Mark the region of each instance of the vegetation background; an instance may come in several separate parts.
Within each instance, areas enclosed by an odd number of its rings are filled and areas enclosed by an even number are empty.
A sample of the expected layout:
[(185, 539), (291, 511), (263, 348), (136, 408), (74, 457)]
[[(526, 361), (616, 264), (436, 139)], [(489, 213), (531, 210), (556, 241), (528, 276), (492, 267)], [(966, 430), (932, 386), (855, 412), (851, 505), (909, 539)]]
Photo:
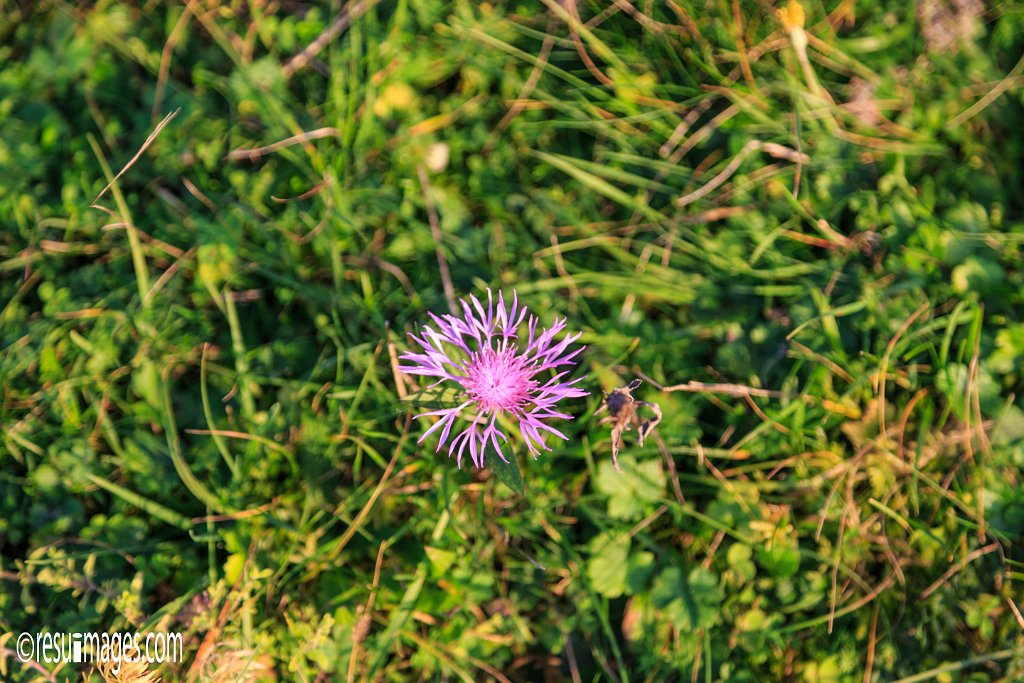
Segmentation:
[[(975, 0), (754, 2), (670, 0), (451, 2), (435, 0), (108, 2), (0, 2), (0, 680), (102, 680), (103, 671), (18, 661), (12, 636), (23, 631), (173, 630), (185, 633), (186, 661), (154, 670), (166, 680), (1007, 681), (1024, 679), (1024, 415), (1019, 398), (1024, 387), (1024, 177), (1024, 4)], [(392, 361), (428, 310), (445, 311), (447, 282), (453, 295), (512, 289), (546, 322), (565, 315), (589, 347), (579, 371), (592, 395), (571, 404), (570, 440), (535, 462), (518, 449), (525, 493), (415, 444), (423, 429)], [(622, 475), (611, 469), (609, 431), (594, 418), (603, 391), (646, 377), (637, 397), (659, 403), (666, 418), (642, 449), (627, 435)], [(106, 680), (145, 681), (139, 669)]]

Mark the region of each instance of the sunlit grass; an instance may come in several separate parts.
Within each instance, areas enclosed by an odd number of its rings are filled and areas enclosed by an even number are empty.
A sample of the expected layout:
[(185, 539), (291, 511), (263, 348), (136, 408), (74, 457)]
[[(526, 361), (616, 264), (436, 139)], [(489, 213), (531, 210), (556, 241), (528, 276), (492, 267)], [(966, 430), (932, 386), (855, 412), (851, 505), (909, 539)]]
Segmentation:
[[(348, 3), (190, 3), (0, 6), (0, 519), (0, 679), (45, 681), (53, 666), (18, 662), (4, 633), (174, 629), (185, 634), (187, 661), (158, 669), (164, 680), (709, 680), (764, 681), (1017, 680), (1021, 675), (1022, 385), (1021, 55), (1024, 15), (1016, 4), (789, 3), (783, 10), (742, 2), (497, 3), (365, 0)], [(408, 337), (454, 299), (490, 289), (515, 290), (545, 326), (566, 317), (588, 347), (580, 363), (589, 397), (567, 401), (569, 440), (534, 459), (512, 440), (526, 495), (510, 490), (507, 473), (456, 465), (419, 437), (431, 423), (410, 418), (434, 397), (398, 368)], [(632, 382), (664, 417), (641, 447), (628, 431), (615, 471), (601, 394)], [(64, 666), (56, 680), (102, 674)]]

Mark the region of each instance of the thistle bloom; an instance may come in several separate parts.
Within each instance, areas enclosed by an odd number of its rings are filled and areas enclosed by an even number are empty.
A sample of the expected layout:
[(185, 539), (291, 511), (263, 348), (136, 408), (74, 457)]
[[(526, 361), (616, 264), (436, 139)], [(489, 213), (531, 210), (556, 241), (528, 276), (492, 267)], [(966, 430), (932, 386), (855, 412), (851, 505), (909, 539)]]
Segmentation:
[[(437, 452), (446, 443), (457, 418), (468, 420), (468, 424), (451, 441), (448, 448), (449, 457), (455, 454), (459, 468), (467, 446), (473, 462), (478, 468), (484, 466), (486, 448), (491, 445), (504, 462), (508, 462), (498, 441), (508, 442), (508, 438), (497, 426), (498, 417), (504, 415), (515, 421), (528, 450), (536, 458), (541, 450), (549, 450), (542, 432), (548, 432), (564, 440), (567, 436), (544, 422), (551, 419), (570, 420), (571, 416), (555, 409), (562, 399), (586, 396), (587, 392), (573, 386), (584, 378), (564, 382), (569, 370), (554, 371), (560, 367), (576, 365), (574, 359), (585, 347), (569, 348), (581, 335), (567, 335), (559, 341), (554, 338), (567, 327), (565, 320), (556, 320), (550, 328), (538, 328), (538, 319), (519, 304), (514, 293), (510, 309), (499, 291), (496, 304), (489, 289), (485, 307), (475, 296), (461, 300), (462, 316), (430, 314), (433, 325), (423, 325), (419, 335), (409, 335), (422, 349), (421, 353), (405, 353), (400, 358), (409, 364), (399, 367), (406, 373), (437, 378), (431, 387), (451, 382), (459, 389), (460, 401), (458, 406), (422, 413), (415, 418), (434, 416), (441, 418), (424, 433), (419, 442), (441, 428)], [(525, 326), (525, 339), (520, 339), (519, 330)]]

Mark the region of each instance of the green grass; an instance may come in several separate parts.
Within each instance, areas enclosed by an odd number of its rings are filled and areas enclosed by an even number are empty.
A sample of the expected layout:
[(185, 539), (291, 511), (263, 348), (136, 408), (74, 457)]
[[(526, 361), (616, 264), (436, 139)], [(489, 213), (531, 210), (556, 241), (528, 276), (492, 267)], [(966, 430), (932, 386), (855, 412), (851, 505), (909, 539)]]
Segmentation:
[[(1024, 5), (1002, 2), (973, 17), (878, 0), (806, 5), (806, 35), (760, 3), (382, 1), (303, 3), (16, 3), (0, 2), (0, 680), (102, 680), (88, 667), (22, 664), (9, 633), (171, 629), (185, 634), (186, 661), (159, 669), (164, 680), (1011, 681), (1024, 677), (1024, 409), (1024, 201), (1021, 65)], [(589, 347), (580, 368), (591, 396), (570, 403), (569, 440), (535, 461), (516, 443), (525, 494), (510, 490), (510, 472), (462, 469), (417, 439), (427, 427), (400, 396), (392, 359), (428, 311), (446, 310), (442, 258), (455, 296), (513, 288), (545, 323), (564, 316)], [(628, 432), (621, 475), (611, 467), (609, 430), (594, 417), (604, 392), (644, 376), (638, 398), (659, 403), (666, 417), (641, 449)], [(304, 64), (291, 61), (352, 7), (356, 16)], [(96, 198), (171, 112), (178, 112), (97, 202)]]

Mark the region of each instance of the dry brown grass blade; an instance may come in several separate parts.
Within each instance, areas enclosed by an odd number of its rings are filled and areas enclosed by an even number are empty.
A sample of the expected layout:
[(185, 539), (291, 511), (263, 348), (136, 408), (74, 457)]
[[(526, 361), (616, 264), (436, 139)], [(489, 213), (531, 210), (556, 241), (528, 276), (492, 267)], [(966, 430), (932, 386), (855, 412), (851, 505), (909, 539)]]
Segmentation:
[(251, 161), (256, 161), (264, 155), (292, 145), (304, 143), (313, 140), (331, 137), (341, 137), (341, 133), (338, 129), (331, 127), (325, 127), (292, 136), (266, 146), (250, 149), (236, 149), (225, 156), (225, 160), (232, 161), (247, 159)]
[(999, 544), (994, 542), (981, 548), (977, 548), (952, 566), (938, 579), (920, 594), (919, 599), (923, 600), (930, 596), (943, 585), (953, 576), (962, 570), (969, 564), (975, 560), (983, 556), (999, 549)]
[(726, 383), (708, 383), (692, 380), (686, 383), (668, 386), (664, 386), (642, 373), (637, 371), (638, 376), (659, 390), (667, 393), (679, 391), (693, 393), (717, 393), (739, 398), (754, 396), (770, 398), (785, 398), (791, 395), (779, 391), (763, 389), (736, 384)]
[(922, 388), (913, 396), (904, 409), (900, 422), (898, 432), (898, 457), (906, 463), (907, 459), (905, 451), (904, 438), (910, 415), (918, 402), (928, 394), (928, 388)]
[(219, 637), (231, 613), (234, 609), (239, 599), (239, 590), (245, 577), (247, 576), (250, 565), (255, 553), (255, 546), (251, 546), (242, 569), (224, 601), (214, 626), (208, 631), (201, 644), (194, 659), (185, 676), (185, 680), (194, 681), (201, 673), (209, 655), (216, 646)]
[[(576, 0), (565, 0), (565, 8), (562, 12), (567, 12), (573, 21), (567, 22), (577, 53), (589, 72), (604, 86), (613, 87), (615, 83), (596, 64), (590, 56), (574, 24), (582, 25)], [(546, 4), (553, 9), (560, 10), (563, 8), (554, 6), (549, 1), (545, 0)]]
[(670, 8), (675, 13), (678, 20), (685, 33), (696, 40), (701, 40), (702, 38), (699, 28), (695, 20), (679, 5), (671, 0), (667, 0), (667, 4)]
[(164, 271), (147, 292), (143, 299), (144, 304), (150, 302), (156, 295), (179, 270), (184, 262), (193, 258), (197, 254), (198, 247), (193, 247), (187, 251), (183, 253)]
[(553, 34), (556, 22), (556, 18), (552, 16), (549, 21), (538, 58), (519, 95), (506, 113), (495, 127), (482, 149), (482, 155), (486, 157), (493, 151), (495, 145), (505, 130), (526, 106), (525, 102), (528, 101), (545, 69), (555, 41)]
[(170, 63), (173, 52), (185, 28), (193, 16), (193, 7), (198, 4), (198, 0), (189, 0), (164, 44), (161, 54), (153, 105), (150, 118), (155, 119), (162, 106), (170, 69)]
[(573, 683), (582, 683), (582, 678), (580, 672), (578, 663), (572, 642), (572, 638), (570, 633), (566, 632), (564, 636), (565, 653), (567, 658), (571, 676)]
[(864, 683), (870, 683), (875, 655), (877, 627), (877, 623), (879, 614), (879, 604), (877, 601), (873, 607), (873, 611), (871, 624), (869, 632), (869, 638), (868, 649), (863, 680)]
[[(662, 22), (654, 19), (638, 9), (628, 0), (613, 0), (615, 8), (622, 10), (632, 18), (646, 30), (654, 34), (661, 34), (667, 32), (675, 33), (684, 36), (691, 37), (691, 33), (689, 29), (679, 25)], [(650, 6), (648, 2), (648, 11), (650, 11)]]
[(774, 143), (751, 140), (734, 157), (724, 169), (701, 187), (675, 200), (678, 207), (683, 207), (704, 197), (716, 189), (737, 172), (740, 166), (747, 157), (754, 152), (760, 150), (774, 157), (779, 158), (799, 164), (806, 164), (810, 162), (810, 158), (804, 153)]
[(207, 196), (202, 192), (186, 177), (181, 180), (183, 184), (189, 192), (191, 194), (208, 208), (212, 211), (216, 210), (217, 208), (216, 204)]
[(417, 169), (425, 204), (427, 209), (430, 229), (435, 243), (435, 248), (443, 290), (450, 310), (452, 314), (459, 314), (456, 306), (454, 290), (446, 257), (441, 248), (443, 237), (436, 208), (430, 195), (431, 186), (425, 168), (418, 164)]
[(1004, 598), (1013, 613), (1016, 620), (1021, 629), (1024, 630), (1024, 617), (1020, 610), (1014, 602), (1008, 597)]
[(875, 384), (879, 402), (879, 430), (882, 434), (886, 433), (885, 414), (885, 396), (889, 361), (899, 340), (921, 316), (925, 314), (931, 307), (931, 303), (926, 301), (908, 317), (887, 344), (886, 350), (881, 361), (879, 372), (876, 378)]
[(166, 126), (175, 118), (180, 111), (180, 108), (167, 115), (155, 128), (150, 134), (136, 153), (125, 165), (108, 183), (93, 200), (90, 207), (110, 211), (97, 203), (103, 196), (136, 162), (146, 150), (155, 140)]
[(286, 80), (291, 78), (297, 71), (303, 68), (310, 62), (328, 45), (337, 39), (353, 20), (357, 19), (376, 4), (380, 0), (356, 0), (343, 9), (337, 18), (311, 43), (287, 62), (282, 68), (282, 72)]
[(50, 683), (56, 683), (56, 679), (54, 675), (50, 673), (47, 669), (33, 659), (22, 660), (20, 655), (13, 650), (5, 647), (0, 647), (0, 659), (11, 659), (24, 664), (24, 666), (38, 673), (42, 680), (46, 680)]
[[(389, 479), (393, 471), (398, 458), (404, 447), (408, 437), (412, 419), (411, 414), (407, 412), (402, 432), (391, 458), (380, 479), (367, 502), (345, 532), (335, 547), (331, 549), (321, 564), (330, 563), (337, 557), (366, 520)], [(341, 512), (345, 504), (343, 500), (334, 511), (335, 517)]]
[(712, 106), (715, 100), (709, 97), (698, 104), (687, 114), (659, 150), (659, 154), (673, 163), (677, 163), (689, 151), (702, 141), (707, 138), (725, 122), (740, 112), (740, 107), (734, 104), (730, 105), (717, 114), (677, 148), (676, 147), (699, 117)]
[(280, 500), (280, 496), (277, 496), (269, 502), (256, 507), (232, 513), (204, 516), (192, 518), (192, 523), (196, 525), (226, 521), (235, 521), (256, 516), (263, 514), (277, 506)]
[(404, 399), (408, 394), (408, 389), (406, 385), (406, 375), (400, 369), (400, 363), (394, 343), (391, 338), (391, 330), (389, 322), (385, 327), (388, 353), (390, 365), (395, 383), (396, 391), (400, 399)]
[(677, 470), (675, 466), (674, 458), (659, 433), (654, 433), (655, 442), (664, 459), (669, 472), (669, 477), (672, 484), (674, 494), (677, 501), (682, 505), (686, 505), (686, 500), (682, 490)]
[(756, 92), (760, 91), (753, 76), (747, 51), (742, 18), (740, 7), (738, 0), (733, 0), (732, 7), (736, 33), (737, 47), (739, 58), (741, 71), (748, 85)]
[(383, 540), (379, 547), (369, 597), (365, 606), (360, 606), (362, 611), (353, 632), (352, 645), (347, 672), (347, 682), (352, 683), (355, 679), (356, 664), (358, 661), (359, 649), (368, 634), (372, 619), (372, 613), (379, 583), (382, 564), (384, 553), (387, 547), (387, 540)]
[[(354, 255), (344, 255), (342, 258), (343, 263), (365, 269), (373, 268), (377, 268), (393, 276), (400, 284), (411, 299), (415, 297), (417, 293), (411, 281), (404, 271), (396, 265), (390, 262), (377, 257), (370, 257), (370, 258)], [(306, 240), (304, 238), (299, 240), (300, 243)], [(307, 237), (311, 233), (307, 233)]]
[(279, 197), (271, 195), (270, 199), (276, 203), (287, 203), (295, 201), (305, 200), (318, 194), (330, 183), (330, 177), (325, 174), (322, 180), (311, 188), (294, 197)]

